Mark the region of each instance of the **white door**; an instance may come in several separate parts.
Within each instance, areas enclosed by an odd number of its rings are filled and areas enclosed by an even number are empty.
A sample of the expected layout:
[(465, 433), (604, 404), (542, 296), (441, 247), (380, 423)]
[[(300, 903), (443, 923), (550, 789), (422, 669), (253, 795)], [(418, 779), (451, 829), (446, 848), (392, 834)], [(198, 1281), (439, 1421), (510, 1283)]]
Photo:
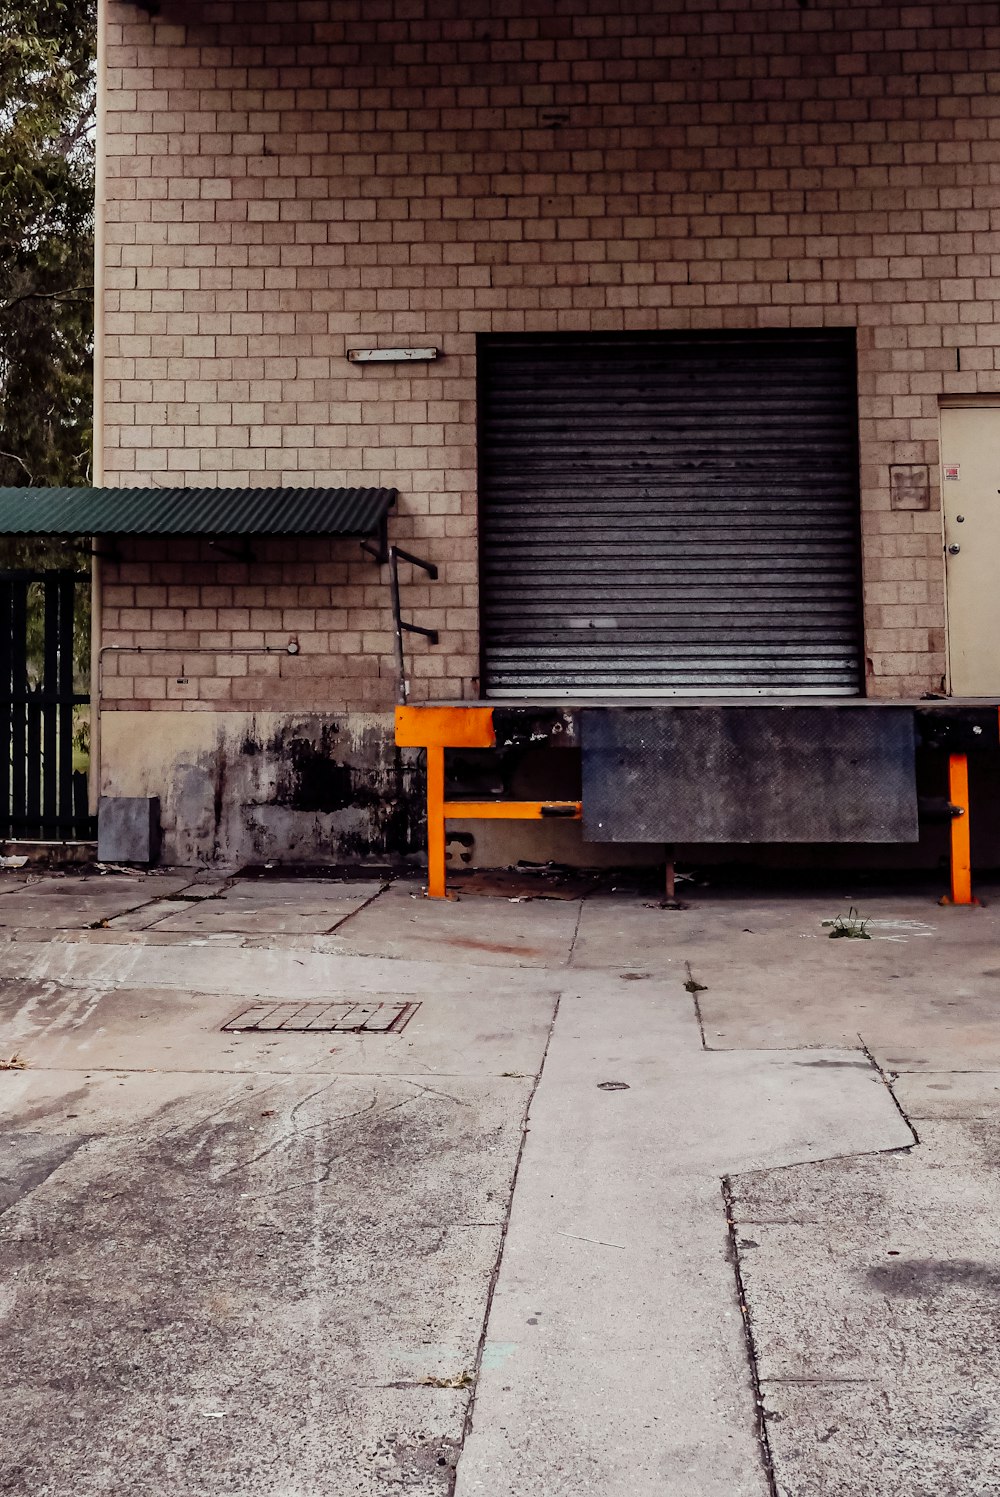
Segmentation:
[(947, 569), (947, 605), (951, 694), (958, 696), (1000, 696), (1000, 406), (942, 408), (942, 488)]

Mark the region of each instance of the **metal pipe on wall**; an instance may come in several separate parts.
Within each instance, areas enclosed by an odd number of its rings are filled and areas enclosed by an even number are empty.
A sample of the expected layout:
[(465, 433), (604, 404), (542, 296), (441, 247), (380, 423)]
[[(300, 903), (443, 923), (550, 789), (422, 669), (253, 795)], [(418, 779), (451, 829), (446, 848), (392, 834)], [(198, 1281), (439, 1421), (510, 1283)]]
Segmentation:
[(299, 642), (294, 636), (285, 645), (273, 646), (246, 646), (236, 649), (231, 646), (129, 646), (109, 645), (101, 646), (97, 652), (98, 692), (102, 686), (103, 658), (105, 654), (161, 655), (165, 654), (187, 656), (210, 655), (259, 655), (282, 654), (294, 656), (299, 653)]

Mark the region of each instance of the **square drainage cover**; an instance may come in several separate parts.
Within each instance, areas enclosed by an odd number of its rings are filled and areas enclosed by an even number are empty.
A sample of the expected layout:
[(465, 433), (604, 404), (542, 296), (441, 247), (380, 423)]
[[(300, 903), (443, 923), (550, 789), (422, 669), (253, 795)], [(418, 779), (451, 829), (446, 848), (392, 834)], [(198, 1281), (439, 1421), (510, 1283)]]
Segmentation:
[(419, 1005), (418, 1001), (400, 1001), (281, 1003), (258, 1001), (251, 1004), (221, 1026), (223, 1032), (314, 1032), (397, 1033), (403, 1029)]

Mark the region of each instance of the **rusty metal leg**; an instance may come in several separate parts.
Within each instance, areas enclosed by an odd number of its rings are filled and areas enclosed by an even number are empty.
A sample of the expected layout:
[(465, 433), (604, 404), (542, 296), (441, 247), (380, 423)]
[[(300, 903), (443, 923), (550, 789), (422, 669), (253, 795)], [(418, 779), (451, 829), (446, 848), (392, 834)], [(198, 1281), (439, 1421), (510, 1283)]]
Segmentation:
[(675, 848), (669, 844), (665, 849), (666, 857), (665, 888), (665, 898), (667, 902), (673, 902), (676, 898)]
[(446, 873), (444, 791), (445, 777), (444, 773), (445, 751), (443, 747), (431, 746), (426, 751), (427, 798), (428, 898), (446, 898)]
[(961, 814), (953, 814), (951, 822), (951, 903), (958, 905), (970, 905), (974, 903), (972, 896), (968, 765), (967, 756), (963, 754), (950, 754), (949, 759), (949, 798), (953, 807), (961, 809)]

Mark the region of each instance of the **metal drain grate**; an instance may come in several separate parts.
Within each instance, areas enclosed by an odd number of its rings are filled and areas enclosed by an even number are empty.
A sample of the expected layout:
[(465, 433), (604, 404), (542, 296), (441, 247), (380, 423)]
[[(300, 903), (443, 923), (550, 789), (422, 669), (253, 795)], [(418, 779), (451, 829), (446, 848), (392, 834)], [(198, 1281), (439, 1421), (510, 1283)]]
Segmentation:
[(416, 1001), (351, 1003), (274, 1003), (258, 1000), (221, 1026), (223, 1032), (315, 1032), (396, 1033), (403, 1029), (420, 1004)]

